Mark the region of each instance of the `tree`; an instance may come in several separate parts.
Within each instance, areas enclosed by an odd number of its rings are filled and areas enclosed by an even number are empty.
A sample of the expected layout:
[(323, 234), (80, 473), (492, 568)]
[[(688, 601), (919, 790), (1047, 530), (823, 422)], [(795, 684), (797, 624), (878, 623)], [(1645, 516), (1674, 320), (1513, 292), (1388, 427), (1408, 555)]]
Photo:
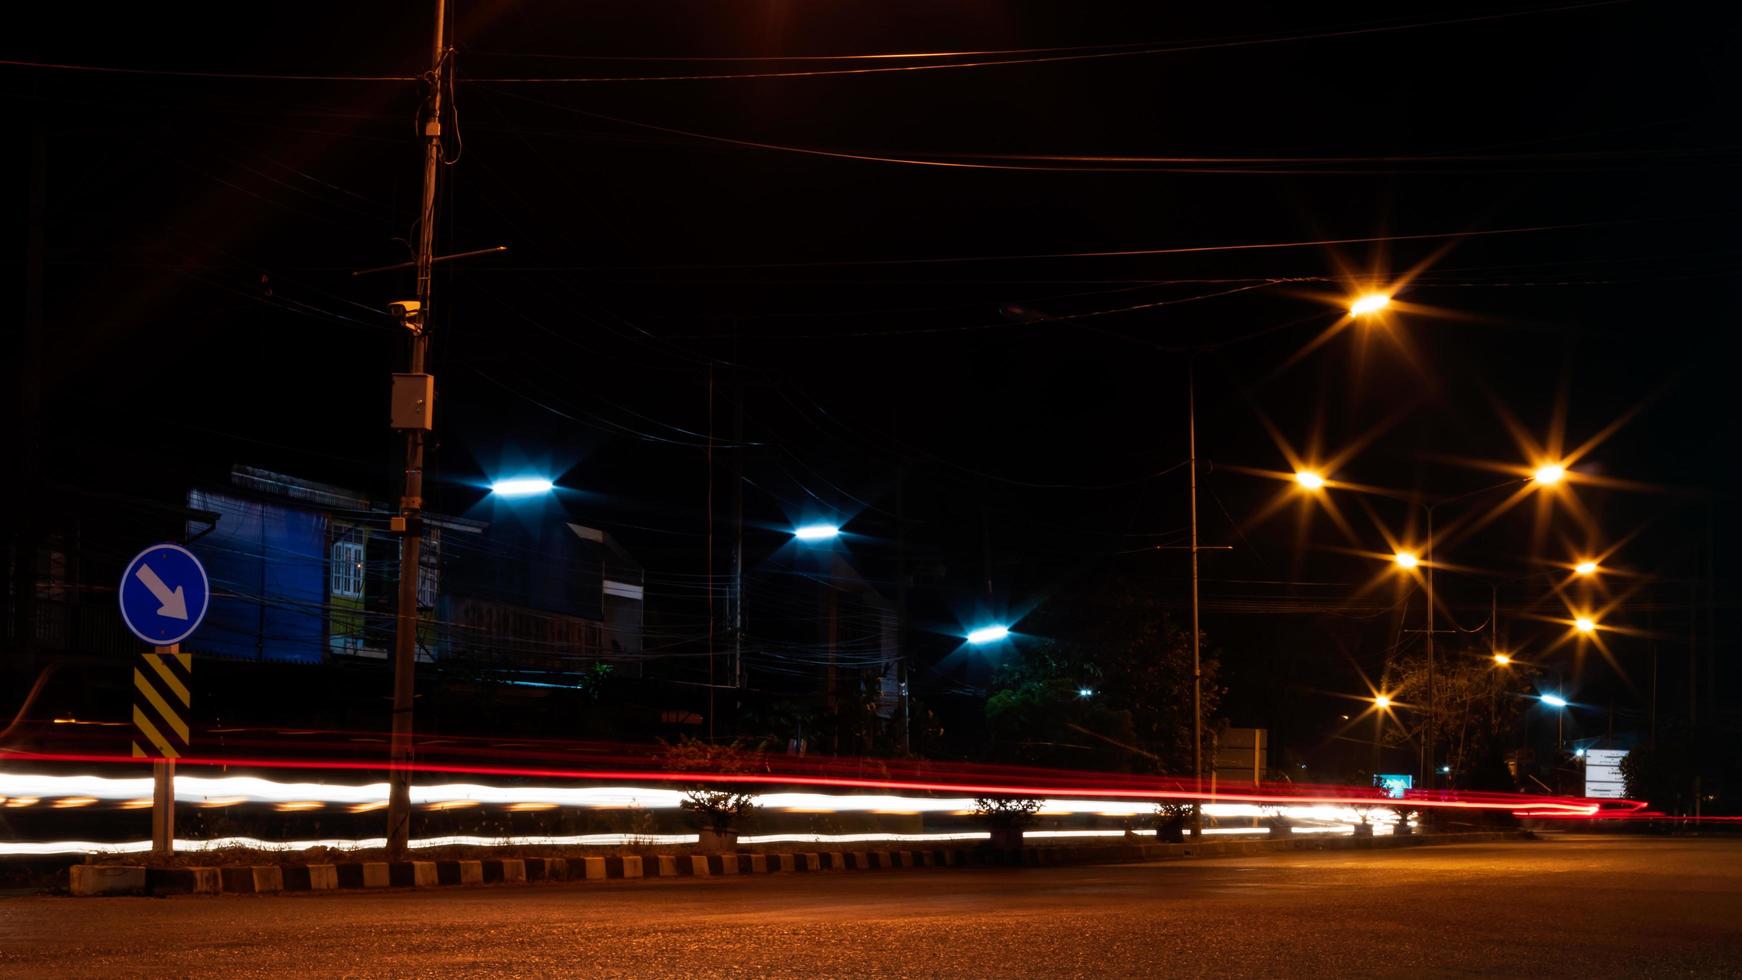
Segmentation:
[[(1525, 705), (1535, 670), (1516, 662), (1501, 669), (1486, 651), (1449, 649), (1435, 657), (1433, 709), (1438, 763), (1448, 766), (1466, 788), (1508, 790), (1516, 789), (1502, 757), (1507, 739)], [(1393, 713), (1398, 725), (1386, 729), (1386, 741), (1391, 744), (1419, 744), (1427, 725), (1429, 706), (1426, 659), (1411, 657), (1399, 662), (1391, 674), (1389, 694), (1394, 702), (1407, 707)]]
[[(1016, 645), (1016, 657), (999, 671), (985, 709), (992, 757), (1003, 761), (1060, 768), (1179, 774), (1192, 772), (1192, 658), (1189, 633), (1176, 625), (1153, 596), (1122, 582), (1105, 583), (1066, 605), (1085, 618), (1074, 624), (1036, 622), (1034, 632), (1051, 632), (1053, 639), (1025, 639)], [(1213, 743), (1212, 719), (1220, 702), (1217, 656), (1206, 650), (1201, 660), (1206, 761)]]

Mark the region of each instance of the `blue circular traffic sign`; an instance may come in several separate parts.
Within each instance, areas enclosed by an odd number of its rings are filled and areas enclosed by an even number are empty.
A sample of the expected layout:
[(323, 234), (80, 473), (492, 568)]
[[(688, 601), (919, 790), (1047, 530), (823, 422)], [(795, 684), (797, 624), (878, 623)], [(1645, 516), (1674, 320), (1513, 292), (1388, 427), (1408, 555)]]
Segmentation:
[(141, 639), (158, 646), (173, 645), (190, 636), (201, 623), (209, 605), (209, 583), (203, 566), (191, 552), (175, 544), (159, 544), (145, 549), (130, 562), (123, 575), (118, 592), (121, 614), (128, 628)]

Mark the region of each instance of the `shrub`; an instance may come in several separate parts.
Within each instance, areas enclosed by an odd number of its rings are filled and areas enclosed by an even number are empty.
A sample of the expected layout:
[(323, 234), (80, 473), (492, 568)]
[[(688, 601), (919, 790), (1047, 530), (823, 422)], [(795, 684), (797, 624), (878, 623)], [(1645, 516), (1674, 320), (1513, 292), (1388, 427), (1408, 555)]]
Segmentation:
[(661, 759), (667, 771), (696, 773), (704, 778), (681, 786), (683, 798), (680, 804), (702, 828), (724, 833), (756, 809), (755, 798), (742, 783), (706, 780), (705, 775), (731, 775), (755, 772), (762, 768), (761, 749), (748, 749), (738, 742), (717, 745), (686, 736), (676, 743), (666, 745)]
[(1004, 797), (982, 797), (975, 800), (975, 816), (998, 828), (1019, 829), (1032, 823), (1041, 805), (1041, 800), (1030, 798)]

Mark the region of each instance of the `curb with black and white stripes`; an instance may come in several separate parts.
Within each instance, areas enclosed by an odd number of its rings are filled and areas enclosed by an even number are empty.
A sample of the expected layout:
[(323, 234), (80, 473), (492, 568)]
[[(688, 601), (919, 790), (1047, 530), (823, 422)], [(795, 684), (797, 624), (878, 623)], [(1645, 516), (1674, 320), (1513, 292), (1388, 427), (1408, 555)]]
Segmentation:
[(259, 894), (530, 883), (549, 881), (595, 881), (648, 878), (710, 877), (960, 867), (1009, 867), (1131, 862), (1263, 854), (1284, 851), (1377, 849), (1437, 843), (1473, 843), (1528, 839), (1525, 831), (1356, 838), (1288, 837), (1269, 839), (1192, 843), (1062, 847), (834, 850), (727, 854), (628, 854), (603, 856), (498, 858), (459, 860), (303, 863), (215, 867), (162, 867), (131, 865), (73, 865), (69, 870), (69, 890), (75, 896), (202, 894)]

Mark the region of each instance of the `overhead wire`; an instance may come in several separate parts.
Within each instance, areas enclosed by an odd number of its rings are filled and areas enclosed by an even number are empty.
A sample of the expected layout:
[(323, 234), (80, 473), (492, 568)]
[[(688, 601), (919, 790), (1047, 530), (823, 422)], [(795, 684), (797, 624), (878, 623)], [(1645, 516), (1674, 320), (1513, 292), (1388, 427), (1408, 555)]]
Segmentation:
[(475, 81), (499, 84), (589, 84), (806, 78), (879, 75), (1039, 65), (1155, 56), (1215, 50), (1298, 43), (1513, 19), (1620, 5), (1630, 0), (1590, 0), (1578, 3), (1422, 20), (1371, 24), (1326, 30), (1243, 36), (1115, 50), (1043, 49), (1062, 53), (990, 58), (921, 65), (897, 65), (856, 68), (794, 70), (773, 72), (621, 76), (513, 77), (481, 77)]

